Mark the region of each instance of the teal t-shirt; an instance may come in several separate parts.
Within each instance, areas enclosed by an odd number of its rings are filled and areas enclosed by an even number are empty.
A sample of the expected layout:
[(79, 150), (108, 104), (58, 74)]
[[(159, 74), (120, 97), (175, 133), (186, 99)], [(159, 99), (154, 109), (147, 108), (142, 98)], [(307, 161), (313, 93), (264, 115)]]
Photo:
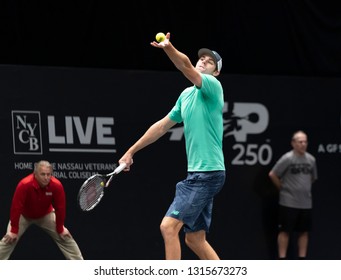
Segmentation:
[(213, 75), (202, 74), (202, 88), (194, 86), (186, 88), (179, 97), (175, 105), (172, 109), (169, 114), (170, 119), (179, 123), (183, 122), (184, 126), (184, 133), (186, 145), (186, 150), (188, 165), (188, 172), (199, 171), (208, 171), (225, 170), (223, 150), (222, 151), (223, 129), (223, 113), (224, 99), (223, 90), (220, 82)]

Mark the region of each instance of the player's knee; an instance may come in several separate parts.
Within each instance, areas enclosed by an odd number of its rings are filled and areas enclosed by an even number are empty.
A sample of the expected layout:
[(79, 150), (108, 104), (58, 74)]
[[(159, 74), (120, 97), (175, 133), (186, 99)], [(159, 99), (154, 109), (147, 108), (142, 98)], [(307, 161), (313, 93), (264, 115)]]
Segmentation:
[(177, 235), (178, 233), (178, 232), (175, 226), (171, 223), (167, 221), (163, 220), (160, 225), (160, 229), (161, 233), (164, 238), (169, 238)]
[(162, 236), (165, 236), (163, 237), (170, 235), (171, 233), (171, 229), (170, 225), (163, 221), (162, 221), (160, 225), (160, 229)]

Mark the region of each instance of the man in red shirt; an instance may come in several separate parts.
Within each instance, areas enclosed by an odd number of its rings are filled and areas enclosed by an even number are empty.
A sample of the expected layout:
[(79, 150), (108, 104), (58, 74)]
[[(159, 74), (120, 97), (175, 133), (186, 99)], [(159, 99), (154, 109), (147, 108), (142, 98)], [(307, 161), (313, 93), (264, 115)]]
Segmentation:
[(52, 165), (47, 161), (42, 160), (36, 163), (34, 168), (34, 172), (21, 180), (17, 186), (13, 198), (10, 213), (10, 219), (5, 236), (0, 241), (0, 260), (10, 259), (9, 258), (20, 238), (31, 224), (35, 224), (49, 234), (56, 243), (66, 259), (83, 260), (82, 254), (77, 244), (64, 224), (66, 212), (66, 204), (64, 188), (61, 182), (52, 175), (53, 171)]

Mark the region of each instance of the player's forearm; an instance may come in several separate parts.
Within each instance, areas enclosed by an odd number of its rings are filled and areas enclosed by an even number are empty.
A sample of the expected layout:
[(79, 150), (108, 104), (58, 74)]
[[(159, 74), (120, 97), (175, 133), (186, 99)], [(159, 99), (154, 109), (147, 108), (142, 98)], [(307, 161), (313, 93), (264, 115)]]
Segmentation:
[(167, 129), (166, 129), (161, 126), (161, 121), (154, 123), (145, 133), (132, 147), (130, 147), (126, 153), (133, 157), (134, 154), (142, 149), (158, 140), (161, 137), (167, 132)]
[(191, 61), (189, 60), (188, 56), (179, 51), (170, 43), (167, 47), (164, 48), (164, 50), (167, 55), (176, 67), (178, 69), (182, 72), (186, 69), (192, 67)]

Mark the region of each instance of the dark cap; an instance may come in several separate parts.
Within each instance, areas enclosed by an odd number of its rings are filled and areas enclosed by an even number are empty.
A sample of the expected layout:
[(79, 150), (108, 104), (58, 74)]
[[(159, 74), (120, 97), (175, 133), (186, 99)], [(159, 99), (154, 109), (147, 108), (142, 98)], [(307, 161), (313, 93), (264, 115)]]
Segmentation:
[(222, 59), (220, 55), (215, 51), (205, 48), (201, 48), (198, 52), (198, 54), (199, 58), (204, 55), (206, 54), (213, 58), (214, 61), (216, 65), (216, 69), (220, 72), (222, 68)]

